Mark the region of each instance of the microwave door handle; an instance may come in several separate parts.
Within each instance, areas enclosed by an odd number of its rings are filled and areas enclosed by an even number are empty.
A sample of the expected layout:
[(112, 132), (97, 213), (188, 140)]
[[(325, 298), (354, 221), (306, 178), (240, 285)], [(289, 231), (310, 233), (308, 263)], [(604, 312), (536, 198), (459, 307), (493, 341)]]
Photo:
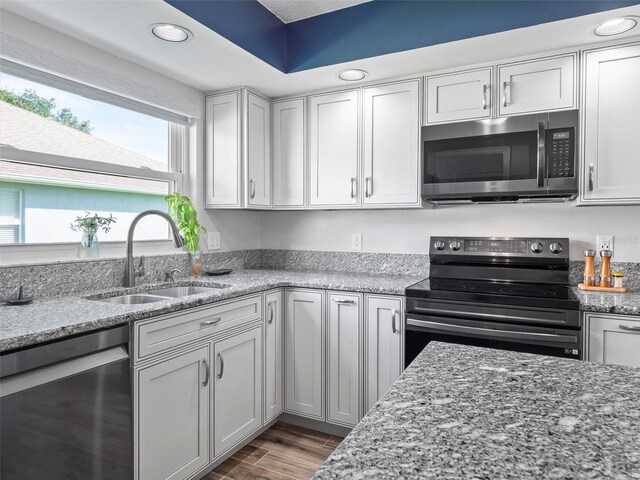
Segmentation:
[(544, 121), (538, 121), (537, 142), (537, 185), (540, 189), (545, 186), (545, 173), (546, 151), (545, 153), (546, 145), (546, 126)]

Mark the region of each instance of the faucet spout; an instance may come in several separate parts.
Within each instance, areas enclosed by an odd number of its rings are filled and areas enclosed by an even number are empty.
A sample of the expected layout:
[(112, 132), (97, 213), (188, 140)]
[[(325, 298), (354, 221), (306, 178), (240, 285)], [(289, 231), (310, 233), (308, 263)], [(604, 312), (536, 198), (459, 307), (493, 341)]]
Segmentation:
[(133, 220), (129, 228), (127, 237), (126, 250), (125, 272), (124, 283), (124, 287), (131, 287), (135, 286), (135, 279), (136, 275), (133, 256), (133, 239), (135, 228), (141, 218), (150, 215), (156, 215), (166, 219), (171, 228), (174, 242), (176, 248), (180, 248), (184, 246), (184, 242), (181, 236), (178, 228), (173, 219), (166, 213), (159, 210), (149, 210), (139, 213)]

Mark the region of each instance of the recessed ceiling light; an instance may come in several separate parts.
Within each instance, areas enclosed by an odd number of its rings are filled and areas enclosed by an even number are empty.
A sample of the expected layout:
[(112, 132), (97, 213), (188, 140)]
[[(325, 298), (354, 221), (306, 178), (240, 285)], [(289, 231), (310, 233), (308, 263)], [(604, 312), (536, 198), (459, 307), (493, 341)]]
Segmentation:
[(162, 40), (175, 43), (185, 42), (191, 39), (193, 35), (190, 31), (183, 27), (172, 24), (166, 24), (154, 24), (149, 26), (150, 32), (156, 37)]
[(637, 17), (628, 17), (619, 17), (604, 22), (595, 28), (594, 31), (595, 35), (602, 36), (610, 36), (624, 33), (634, 28), (638, 24)]
[(364, 79), (368, 74), (365, 70), (352, 69), (341, 71), (338, 75), (339, 78), (345, 81), (356, 81)]

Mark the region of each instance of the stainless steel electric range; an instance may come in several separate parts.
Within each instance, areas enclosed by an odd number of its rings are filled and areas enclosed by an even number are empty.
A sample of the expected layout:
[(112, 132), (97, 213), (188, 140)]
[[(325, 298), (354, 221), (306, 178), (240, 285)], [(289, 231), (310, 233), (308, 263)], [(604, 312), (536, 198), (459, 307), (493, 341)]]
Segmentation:
[(409, 364), (429, 342), (434, 340), (580, 359), (582, 355), (581, 320), (579, 310), (579, 301), (569, 286), (569, 239), (563, 238), (435, 237), (430, 239), (430, 278), (408, 287), (406, 294), (405, 365)]

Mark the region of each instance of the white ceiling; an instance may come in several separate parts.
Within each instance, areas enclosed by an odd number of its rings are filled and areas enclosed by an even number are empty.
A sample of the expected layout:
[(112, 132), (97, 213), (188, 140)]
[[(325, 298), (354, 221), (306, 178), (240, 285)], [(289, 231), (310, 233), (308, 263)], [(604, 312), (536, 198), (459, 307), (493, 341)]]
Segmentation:
[[(375, 81), (528, 55), (602, 42), (602, 38), (592, 35), (593, 28), (601, 22), (618, 15), (640, 15), (640, 5), (516, 30), (313, 69), (290, 74), (282, 73), (173, 7), (161, 0), (2, 0), (2, 8), (52, 28), (101, 49), (204, 91), (210, 91), (243, 85), (253, 88), (271, 97), (297, 94), (347, 85), (337, 78), (337, 73), (346, 68), (357, 68), (370, 72), (367, 81)], [(147, 31), (148, 25), (162, 22), (176, 23), (190, 29), (194, 35), (193, 41), (183, 44), (171, 44), (158, 40)], [(632, 31), (614, 38), (617, 42), (632, 37), (640, 40), (640, 32)]]
[(372, 0), (257, 0), (281, 20), (286, 23), (294, 22), (300, 20), (349, 7), (370, 1)]

